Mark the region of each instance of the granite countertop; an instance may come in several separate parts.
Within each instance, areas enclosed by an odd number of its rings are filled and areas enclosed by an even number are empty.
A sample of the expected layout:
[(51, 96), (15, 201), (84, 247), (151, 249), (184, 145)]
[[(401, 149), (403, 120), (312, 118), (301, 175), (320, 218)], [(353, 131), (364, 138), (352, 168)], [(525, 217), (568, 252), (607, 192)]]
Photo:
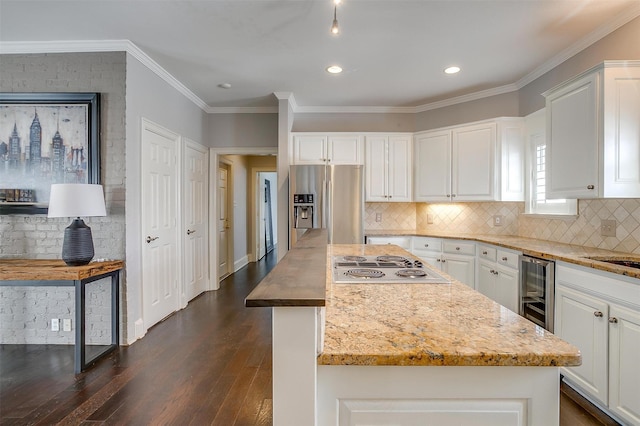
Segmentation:
[[(368, 230), (364, 233), (368, 236), (392, 236), (396, 235), (417, 236), (470, 240), (482, 243), (486, 243), (522, 252), (523, 254), (540, 258), (563, 261), (587, 267), (640, 279), (640, 269), (622, 266), (601, 261), (607, 259), (631, 260), (640, 262), (640, 255), (582, 246), (515, 236), (502, 235), (435, 233), (418, 232), (411, 230)], [(600, 260), (588, 258), (597, 256)]]
[[(456, 280), (449, 284), (332, 284), (332, 275), (328, 272), (326, 282), (326, 298), (324, 347), (318, 358), (319, 365), (478, 366), (579, 366), (582, 358), (578, 349)], [(370, 255), (393, 254), (416, 258), (398, 246), (352, 245), (329, 245), (327, 259), (334, 255)]]

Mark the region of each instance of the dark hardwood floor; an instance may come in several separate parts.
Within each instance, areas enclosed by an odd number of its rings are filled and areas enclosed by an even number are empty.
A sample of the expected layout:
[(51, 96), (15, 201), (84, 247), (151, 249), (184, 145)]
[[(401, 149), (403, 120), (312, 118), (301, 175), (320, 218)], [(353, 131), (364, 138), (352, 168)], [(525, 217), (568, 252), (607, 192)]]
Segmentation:
[[(0, 345), (0, 425), (195, 425), (272, 425), (271, 366), (271, 310), (266, 308), (244, 308), (244, 298), (274, 265), (276, 255), (275, 251), (261, 261), (249, 265), (222, 281), (220, 290), (203, 294), (190, 302), (187, 308), (174, 314), (152, 328), (144, 338), (129, 347), (123, 347), (82, 374), (73, 375), (73, 347), (58, 345)], [(563, 392), (561, 399), (561, 426), (603, 425), (590, 412)], [(571, 395), (580, 402), (579, 396)]]

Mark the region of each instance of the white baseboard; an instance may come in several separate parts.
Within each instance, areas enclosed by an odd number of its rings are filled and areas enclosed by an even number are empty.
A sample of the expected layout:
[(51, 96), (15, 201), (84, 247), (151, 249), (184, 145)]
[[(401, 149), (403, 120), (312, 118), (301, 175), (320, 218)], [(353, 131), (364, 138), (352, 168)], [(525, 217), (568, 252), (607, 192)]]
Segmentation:
[(248, 256), (246, 255), (241, 258), (235, 261), (234, 264), (234, 273), (236, 272), (243, 267), (248, 264)]

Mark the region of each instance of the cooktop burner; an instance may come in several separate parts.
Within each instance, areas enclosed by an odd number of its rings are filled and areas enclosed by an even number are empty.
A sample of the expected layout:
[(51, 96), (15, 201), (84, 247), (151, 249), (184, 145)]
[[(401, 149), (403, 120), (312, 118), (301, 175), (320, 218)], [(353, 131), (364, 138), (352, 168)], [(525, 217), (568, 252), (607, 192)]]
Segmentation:
[(427, 276), (427, 274), (424, 270), (418, 269), (404, 269), (397, 271), (395, 274), (400, 277), (407, 278), (416, 278), (423, 277)]
[(355, 278), (364, 278), (369, 279), (374, 278), (380, 278), (386, 275), (382, 271), (374, 269), (351, 269), (344, 272), (344, 274)]
[(380, 256), (333, 256), (333, 279), (335, 283), (449, 283), (451, 282), (430, 268), (424, 268), (421, 261), (400, 256), (388, 255)]

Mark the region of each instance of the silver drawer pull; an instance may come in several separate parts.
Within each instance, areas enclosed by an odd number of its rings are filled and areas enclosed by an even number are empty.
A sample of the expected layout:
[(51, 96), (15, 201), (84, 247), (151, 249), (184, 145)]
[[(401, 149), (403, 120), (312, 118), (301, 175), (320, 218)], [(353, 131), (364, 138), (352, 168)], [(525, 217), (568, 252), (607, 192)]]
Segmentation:
[(148, 243), (152, 243), (151, 242), (156, 240), (160, 237), (155, 237), (147, 236), (146, 238), (146, 242)]
[(609, 319), (609, 323), (618, 323), (618, 319), (615, 317), (610, 317)]
[(187, 233), (187, 235), (190, 235), (196, 232), (196, 230), (189, 230), (188, 228)]
[(596, 317), (600, 317), (599, 318), (603, 317), (603, 313), (600, 311), (596, 311), (595, 313), (594, 311), (594, 316)]

